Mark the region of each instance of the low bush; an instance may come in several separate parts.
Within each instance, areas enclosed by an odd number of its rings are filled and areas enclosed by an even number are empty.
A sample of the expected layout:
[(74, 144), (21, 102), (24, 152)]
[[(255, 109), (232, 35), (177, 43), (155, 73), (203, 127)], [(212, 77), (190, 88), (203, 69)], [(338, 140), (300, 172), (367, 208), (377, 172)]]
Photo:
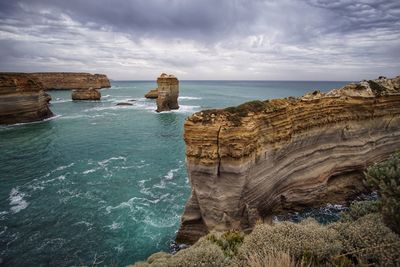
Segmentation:
[(353, 202), (350, 206), (348, 211), (342, 212), (340, 216), (341, 216), (340, 221), (345, 222), (354, 221), (368, 214), (375, 213), (379, 211), (378, 202), (377, 200), (368, 200), (364, 201), (359, 201)]
[(242, 266), (246, 266), (250, 258), (263, 258), (267, 259), (278, 252), (288, 253), (294, 260), (306, 262), (317, 265), (330, 259), (331, 256), (339, 254), (343, 248), (339, 239), (337, 231), (318, 224), (315, 220), (309, 219), (300, 223), (284, 222), (273, 225), (263, 224), (256, 225), (252, 233), (244, 238), (244, 242), (238, 251), (237, 261), (237, 265)]
[(241, 244), (243, 243), (244, 235), (242, 232), (238, 231), (230, 230), (232, 231), (227, 231), (221, 234), (222, 233), (212, 233), (208, 235), (207, 235), (206, 239), (220, 247), (226, 256), (232, 257), (237, 254), (237, 251)]
[(335, 262), (346, 258), (355, 264), (361, 265), (386, 266), (400, 266), (400, 237), (393, 232), (383, 223), (381, 214), (376, 213), (374, 214), (369, 214), (354, 221), (333, 223), (327, 227), (338, 232), (339, 236), (339, 239), (343, 245), (343, 251), (340, 256), (334, 256)]
[(378, 190), (380, 202), (380, 208), (385, 224), (398, 234), (400, 234), (400, 151), (390, 156), (389, 160), (374, 165), (368, 168), (366, 174), (366, 183), (374, 189)]

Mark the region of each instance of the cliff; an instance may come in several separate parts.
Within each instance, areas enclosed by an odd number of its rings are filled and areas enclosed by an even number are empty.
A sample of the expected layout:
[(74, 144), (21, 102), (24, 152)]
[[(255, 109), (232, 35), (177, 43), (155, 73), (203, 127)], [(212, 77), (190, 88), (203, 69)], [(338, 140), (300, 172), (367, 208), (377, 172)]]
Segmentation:
[(272, 215), (321, 205), (327, 203), (341, 203), (366, 190), (362, 182), (363, 172), (370, 163), (382, 161), (400, 147), (400, 76), (393, 79), (382, 78), (350, 85), (324, 93), (317, 91), (301, 97), (249, 102), (242, 105), (221, 110), (209, 110), (196, 113), (187, 118), (184, 127), (187, 167), (192, 190), (191, 196), (186, 205), (177, 236), (177, 242), (192, 243), (211, 230), (222, 231), (230, 229), (250, 230), (257, 220), (269, 221)]
[(157, 80), (157, 86), (158, 84), (157, 91), (157, 112), (167, 111), (175, 109), (179, 109), (178, 101), (179, 91), (179, 81), (175, 76), (162, 73)]
[(46, 72), (44, 73), (30, 73), (31, 76), (35, 78), (42, 83), (45, 90), (57, 90), (55, 89), (64, 90), (68, 90), (72, 89), (83, 90), (91, 88), (96, 89), (107, 88), (111, 87), (110, 83), (106, 75), (102, 74), (77, 73), (69, 72)]
[(36, 121), (51, 117), (53, 114), (49, 108), (48, 103), (52, 97), (45, 93), (42, 84), (28, 74), (8, 73), (0, 73), (0, 124), (10, 124)]

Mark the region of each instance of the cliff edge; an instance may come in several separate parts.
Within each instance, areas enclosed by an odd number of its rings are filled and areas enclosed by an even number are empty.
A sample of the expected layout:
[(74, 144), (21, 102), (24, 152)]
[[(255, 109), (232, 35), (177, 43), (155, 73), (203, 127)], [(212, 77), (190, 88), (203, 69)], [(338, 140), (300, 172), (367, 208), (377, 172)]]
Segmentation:
[(347, 86), (324, 93), (315, 91), (302, 97), (249, 102), (239, 106), (218, 110), (208, 110), (196, 113), (187, 118), (184, 126), (187, 166), (192, 192), (185, 208), (176, 240), (181, 243), (192, 243), (212, 230), (223, 231), (231, 229), (246, 230), (252, 229), (257, 220), (269, 221), (274, 214), (318, 206), (328, 203), (341, 203), (366, 190), (362, 182), (363, 172), (369, 164), (383, 160), (400, 147), (400, 76), (392, 79), (381, 78)]
[(42, 84), (28, 74), (8, 73), (0, 73), (0, 124), (9, 124), (30, 122), (42, 120), (51, 117), (53, 114), (49, 108), (48, 103), (52, 97), (45, 93)]
[(96, 89), (107, 88), (111, 87), (109, 80), (106, 75), (102, 74), (79, 73), (69, 72), (45, 72), (43, 73), (30, 73), (30, 75), (35, 78), (42, 83), (45, 90), (68, 90), (72, 89), (81, 90), (85, 90), (91, 88)]

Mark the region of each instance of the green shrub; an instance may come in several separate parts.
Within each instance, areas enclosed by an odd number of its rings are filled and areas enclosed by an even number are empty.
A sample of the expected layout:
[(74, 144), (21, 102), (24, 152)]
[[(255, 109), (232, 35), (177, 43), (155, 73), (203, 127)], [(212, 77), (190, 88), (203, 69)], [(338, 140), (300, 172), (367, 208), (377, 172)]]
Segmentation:
[(334, 223), (327, 227), (338, 231), (340, 240), (344, 248), (344, 252), (341, 256), (337, 256), (334, 258), (339, 259), (345, 257), (353, 260), (355, 264), (363, 265), (364, 264), (376, 266), (400, 266), (400, 237), (398, 236), (387, 227), (383, 223), (381, 215), (377, 213), (373, 214), (369, 214), (355, 221)]
[(238, 249), (242, 243), (244, 238), (244, 234), (242, 232), (233, 230), (231, 231), (227, 231), (221, 234), (222, 233), (212, 233), (208, 235), (207, 235), (206, 239), (220, 247), (226, 256), (232, 257), (237, 254)]
[(350, 205), (349, 210), (341, 213), (341, 217), (340, 221), (344, 222), (353, 221), (354, 221), (368, 214), (375, 213), (379, 211), (378, 202), (377, 200), (368, 200), (364, 201), (360, 201), (354, 202)]
[(389, 160), (372, 166), (367, 169), (366, 176), (366, 181), (368, 185), (377, 190), (380, 198), (380, 208), (385, 224), (398, 234), (400, 234), (400, 151), (391, 156)]
[(173, 267), (186, 267), (191, 266), (214, 267), (219, 267), (230, 266), (230, 262), (229, 258), (225, 257), (223, 252), (219, 246), (204, 238), (201, 238), (197, 243), (190, 247), (186, 249), (180, 251), (168, 259), (168, 266)]
[(267, 258), (277, 252), (282, 252), (287, 253), (297, 261), (307, 261), (316, 264), (328, 260), (331, 256), (336, 255), (342, 251), (342, 246), (339, 240), (337, 231), (328, 228), (319, 224), (313, 219), (309, 219), (297, 224), (290, 222), (277, 223), (273, 225), (263, 224), (256, 225), (252, 233), (245, 237), (242, 246), (239, 248), (237, 260), (239, 265), (246, 266), (248, 259), (254, 257), (263, 258)]

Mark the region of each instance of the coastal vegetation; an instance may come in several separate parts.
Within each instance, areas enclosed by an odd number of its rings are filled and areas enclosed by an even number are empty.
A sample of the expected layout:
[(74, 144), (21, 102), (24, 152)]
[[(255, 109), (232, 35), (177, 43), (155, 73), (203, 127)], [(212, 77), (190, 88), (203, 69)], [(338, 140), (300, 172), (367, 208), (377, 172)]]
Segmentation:
[(339, 221), (324, 225), (311, 218), (306, 219), (299, 223), (286, 221), (270, 224), (258, 222), (251, 233), (246, 235), (239, 231), (230, 230), (223, 233), (212, 232), (202, 238), (192, 246), (178, 252), (174, 255), (162, 252), (151, 255), (146, 261), (137, 263), (133, 267), (204, 266), (238, 266), (263, 267), (280, 266), (284, 267), (307, 266), (400, 266), (400, 236), (398, 235), (399, 225), (400, 185), (400, 155), (398, 151), (386, 161), (373, 165), (366, 170), (364, 182), (378, 192), (378, 200), (355, 201), (349, 206), (348, 210), (342, 213)]

